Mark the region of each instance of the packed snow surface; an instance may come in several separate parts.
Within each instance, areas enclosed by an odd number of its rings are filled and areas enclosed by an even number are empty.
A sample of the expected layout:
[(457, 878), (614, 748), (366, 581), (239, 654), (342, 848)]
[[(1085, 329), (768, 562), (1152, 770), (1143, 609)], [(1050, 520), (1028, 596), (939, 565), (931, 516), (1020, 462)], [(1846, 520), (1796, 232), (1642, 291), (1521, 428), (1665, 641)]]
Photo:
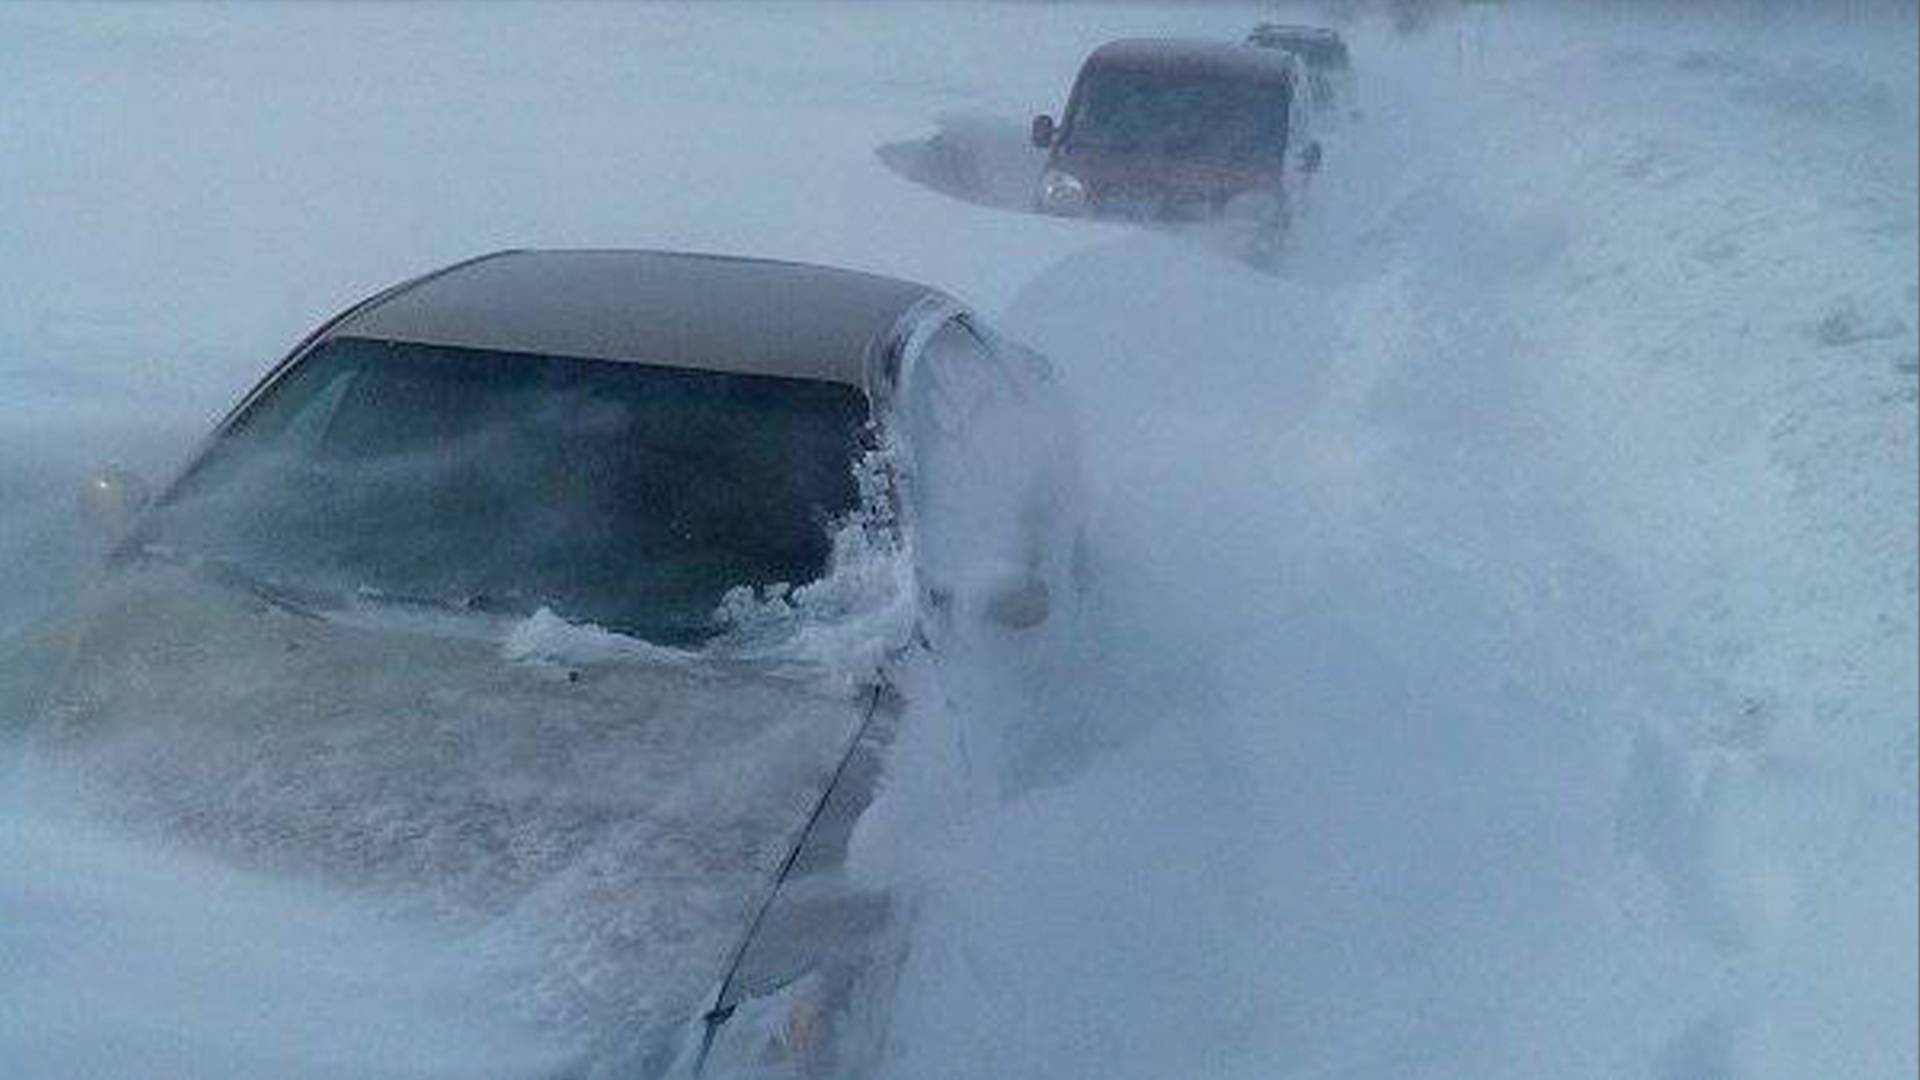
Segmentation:
[[(941, 662), (905, 673), (909, 706), (883, 798), (860, 839), (862, 865), (899, 883), (914, 912), (888, 1073), (894, 1077), (1597, 1077), (1882, 1080), (1918, 1072), (1916, 378), (1918, 368), (1916, 18), (1910, 5), (1702, 14), (1482, 5), (1409, 36), (1366, 14), (1348, 26), (1366, 117), (1327, 136), (1328, 160), (1276, 273), (1253, 272), (1199, 237), (1037, 217), (914, 182), (905, 156), (934, 137), (981, 147), (997, 193), (1034, 162), (1004, 136), (1061, 102), (1080, 57), (1104, 39), (1156, 33), (1236, 37), (1269, 6), (822, 3), (815, 5), (32, 6), (0, 8), (0, 634), (21, 634), (55, 609), (91, 559), (71, 498), (94, 463), (114, 458), (161, 481), (237, 394), (320, 318), (398, 278), (501, 246), (665, 246), (830, 262), (938, 284), (1051, 357), (1074, 403), (1090, 487), (1091, 590), (1069, 649), (1041, 664), (1014, 640), (959, 638)], [(48, 782), (9, 755), (0, 773), (0, 1059), (8, 1076), (539, 1076), (565, 1047), (514, 1004), (545, 980), (536, 919), (454, 925), (129, 839), (45, 797)], [(512, 631), (501, 665), (633, 652), (637, 644), (538, 617)], [(809, 647), (871, 648), (858, 627)]]

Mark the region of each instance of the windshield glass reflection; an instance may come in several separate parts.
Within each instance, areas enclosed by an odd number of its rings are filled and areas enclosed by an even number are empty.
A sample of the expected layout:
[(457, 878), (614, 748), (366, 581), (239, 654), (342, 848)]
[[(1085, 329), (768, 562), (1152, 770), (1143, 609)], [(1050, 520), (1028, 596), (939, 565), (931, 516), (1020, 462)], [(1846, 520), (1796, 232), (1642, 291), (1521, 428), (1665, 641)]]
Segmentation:
[(830, 552), (829, 532), (859, 501), (853, 471), (868, 413), (862, 393), (838, 384), (588, 360), (348, 338), (327, 342), (250, 409), (148, 523), (139, 541), (243, 565), (280, 584), (519, 614), (547, 606), (564, 616), (668, 644), (696, 643), (720, 631), (713, 611), (730, 586), (800, 584), (821, 576)]
[(1151, 153), (1241, 164), (1277, 157), (1286, 143), (1288, 96), (1283, 84), (1262, 80), (1114, 67), (1089, 73), (1070, 121), (1067, 138), (1072, 146), (1136, 153)]

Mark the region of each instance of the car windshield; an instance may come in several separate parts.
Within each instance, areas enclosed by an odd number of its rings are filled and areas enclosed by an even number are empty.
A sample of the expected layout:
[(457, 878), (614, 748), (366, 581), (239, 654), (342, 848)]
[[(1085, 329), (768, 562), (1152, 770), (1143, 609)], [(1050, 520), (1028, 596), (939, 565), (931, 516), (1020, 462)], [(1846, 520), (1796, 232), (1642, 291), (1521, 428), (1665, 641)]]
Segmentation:
[(1084, 75), (1064, 140), (1071, 146), (1227, 162), (1236, 164), (1280, 158), (1286, 144), (1289, 98), (1284, 83), (1217, 73), (1171, 72), (1129, 67), (1103, 67)]
[(840, 384), (568, 358), (347, 338), (323, 344), (244, 413), (147, 524), (140, 539), (147, 545), (237, 564), (264, 580), (342, 596), (356, 594), (523, 614), (542, 608), (666, 644), (690, 644), (719, 632), (713, 611), (729, 587), (801, 584), (823, 574), (832, 531), (858, 504), (854, 467), (869, 414), (861, 392)]

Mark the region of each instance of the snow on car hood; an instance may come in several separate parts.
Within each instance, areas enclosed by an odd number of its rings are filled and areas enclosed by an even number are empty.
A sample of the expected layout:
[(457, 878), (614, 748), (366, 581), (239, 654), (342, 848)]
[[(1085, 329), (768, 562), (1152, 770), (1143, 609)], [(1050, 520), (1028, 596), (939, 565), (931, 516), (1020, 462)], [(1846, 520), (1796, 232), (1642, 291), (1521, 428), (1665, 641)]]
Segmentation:
[(1166, 196), (1211, 200), (1228, 198), (1276, 180), (1281, 171), (1277, 163), (1269, 167), (1251, 163), (1218, 162), (1149, 151), (1126, 151), (1090, 146), (1065, 147), (1051, 164), (1070, 173), (1092, 187), (1096, 196), (1145, 192)]
[(509, 660), (499, 638), (315, 618), (171, 565), (116, 573), (91, 596), (31, 753), (92, 810), (142, 833), (184, 839), (249, 868), (351, 888), (393, 913), (447, 923), (543, 957), (526, 979), (525, 1007), (539, 1019), (586, 1040), (610, 1069), (653, 1063), (665, 1036), (700, 1007), (874, 698), (871, 689), (758, 664), (648, 651), (558, 662)]

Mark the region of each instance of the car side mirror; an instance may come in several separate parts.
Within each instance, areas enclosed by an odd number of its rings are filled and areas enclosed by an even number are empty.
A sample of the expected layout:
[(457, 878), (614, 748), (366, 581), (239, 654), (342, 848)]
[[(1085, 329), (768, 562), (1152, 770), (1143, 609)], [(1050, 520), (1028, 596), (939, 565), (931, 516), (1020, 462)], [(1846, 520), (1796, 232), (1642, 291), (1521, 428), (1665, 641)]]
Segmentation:
[(988, 591), (985, 598), (985, 612), (994, 623), (1007, 628), (1023, 630), (1032, 628), (1044, 622), (1050, 614), (1050, 593), (1044, 581), (1037, 576), (1026, 574), (997, 581)]
[(1030, 135), (1032, 144), (1039, 148), (1046, 148), (1052, 145), (1056, 135), (1055, 123), (1052, 117), (1046, 113), (1033, 117)]
[(125, 534), (141, 511), (151, 502), (151, 488), (139, 474), (114, 464), (107, 464), (98, 469), (86, 482), (80, 494), (80, 504), (83, 514), (98, 532), (106, 536), (117, 538)]

